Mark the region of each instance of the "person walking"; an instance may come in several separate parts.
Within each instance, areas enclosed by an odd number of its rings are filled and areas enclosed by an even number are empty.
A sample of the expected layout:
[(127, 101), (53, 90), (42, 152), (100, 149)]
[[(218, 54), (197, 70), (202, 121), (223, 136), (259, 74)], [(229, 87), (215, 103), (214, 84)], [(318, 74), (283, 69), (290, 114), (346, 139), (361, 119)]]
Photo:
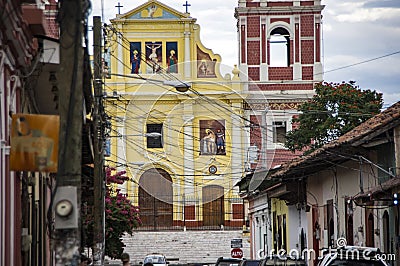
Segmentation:
[(128, 253), (122, 253), (121, 256), (122, 265), (124, 266), (128, 266), (132, 265), (130, 263), (130, 257)]

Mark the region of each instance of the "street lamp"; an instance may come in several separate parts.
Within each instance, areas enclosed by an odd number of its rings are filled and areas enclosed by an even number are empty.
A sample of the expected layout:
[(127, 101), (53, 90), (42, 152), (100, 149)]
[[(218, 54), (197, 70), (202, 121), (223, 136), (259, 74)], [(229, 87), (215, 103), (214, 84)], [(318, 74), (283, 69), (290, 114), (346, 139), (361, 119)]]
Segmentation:
[(142, 80), (147, 81), (158, 83), (162, 83), (164, 85), (173, 87), (179, 92), (187, 92), (191, 87), (191, 83), (178, 80), (164, 80), (164, 81), (156, 79), (146, 78), (141, 76), (135, 75), (128, 75), (122, 74), (112, 73), (109, 75), (116, 76), (130, 78), (138, 79)]
[(191, 83), (187, 83), (180, 81), (163, 81), (163, 85), (171, 86), (175, 88), (178, 92), (187, 92), (191, 86)]

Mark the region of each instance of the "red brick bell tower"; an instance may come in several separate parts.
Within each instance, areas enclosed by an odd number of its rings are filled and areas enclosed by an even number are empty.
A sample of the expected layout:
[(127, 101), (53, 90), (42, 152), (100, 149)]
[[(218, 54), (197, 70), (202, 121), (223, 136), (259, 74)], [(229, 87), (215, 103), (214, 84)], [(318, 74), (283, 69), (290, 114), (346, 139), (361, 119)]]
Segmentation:
[(321, 60), (321, 13), (324, 7), (319, 0), (239, 0), (235, 15), (238, 21), (239, 57), (239, 69), (243, 72), (241, 78), (249, 95), (246, 106), (248, 117), (255, 123), (250, 126), (249, 137), (252, 150), (257, 146), (260, 153), (259, 163), (249, 162), (252, 168), (270, 168), (290, 159), (295, 155), (285, 149), (283, 145), (285, 132), (294, 129), (291, 120), (296, 114), (297, 106), (301, 103), (312, 97), (314, 84), (322, 81), (323, 70)]

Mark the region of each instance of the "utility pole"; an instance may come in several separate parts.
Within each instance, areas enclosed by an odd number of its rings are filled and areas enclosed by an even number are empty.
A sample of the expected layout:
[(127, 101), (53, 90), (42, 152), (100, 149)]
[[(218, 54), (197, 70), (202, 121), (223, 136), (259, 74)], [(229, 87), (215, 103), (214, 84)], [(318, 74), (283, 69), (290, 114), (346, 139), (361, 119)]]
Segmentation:
[(66, 1), (61, 1), (61, 5), (59, 13), (60, 37), (60, 68), (58, 77), (59, 85), (59, 106), (60, 122), (58, 168), (54, 198), (52, 200), (52, 205), (55, 215), (53, 249), (55, 256), (54, 260), (57, 265), (78, 265), (80, 258), (80, 237), (81, 233), (80, 228), (81, 180), (82, 135), (83, 111), (83, 90), (82, 86), (83, 52), (82, 42), (83, 32), (83, 13), (81, 0), (70, 0)]
[(94, 219), (93, 265), (104, 265), (105, 234), (105, 186), (104, 155), (104, 141), (103, 116), (104, 112), (103, 105), (102, 76), (102, 64), (101, 43), (102, 39), (101, 20), (100, 16), (95, 16), (93, 17), (94, 65), (94, 91), (95, 97), (93, 114), (94, 132), (94, 192), (93, 215)]

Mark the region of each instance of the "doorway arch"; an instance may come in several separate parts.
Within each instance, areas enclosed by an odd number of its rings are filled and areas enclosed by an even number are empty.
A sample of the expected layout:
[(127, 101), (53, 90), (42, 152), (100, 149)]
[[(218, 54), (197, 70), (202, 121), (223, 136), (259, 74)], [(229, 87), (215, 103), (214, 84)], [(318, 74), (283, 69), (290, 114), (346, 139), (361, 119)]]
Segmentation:
[(152, 227), (155, 229), (162, 227), (169, 227), (173, 225), (173, 192), (172, 179), (168, 172), (159, 168), (153, 168), (145, 171), (141, 176), (139, 180), (139, 199), (140, 217), (142, 221), (142, 225), (146, 227)]

